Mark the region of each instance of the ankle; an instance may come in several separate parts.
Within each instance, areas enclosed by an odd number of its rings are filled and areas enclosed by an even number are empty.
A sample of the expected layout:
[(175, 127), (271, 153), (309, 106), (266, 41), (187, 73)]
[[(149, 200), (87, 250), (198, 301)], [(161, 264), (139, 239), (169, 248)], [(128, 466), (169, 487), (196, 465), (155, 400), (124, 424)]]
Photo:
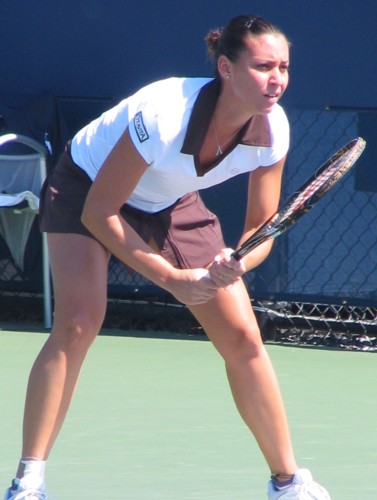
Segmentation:
[(271, 480), (273, 485), (276, 490), (282, 490), (289, 487), (292, 483), (294, 478), (294, 474), (285, 474), (277, 473), (279, 474), (275, 474), (271, 475)]
[(47, 461), (32, 457), (27, 457), (20, 460), (16, 476), (19, 480), (26, 476), (37, 476), (44, 479), (46, 462)]

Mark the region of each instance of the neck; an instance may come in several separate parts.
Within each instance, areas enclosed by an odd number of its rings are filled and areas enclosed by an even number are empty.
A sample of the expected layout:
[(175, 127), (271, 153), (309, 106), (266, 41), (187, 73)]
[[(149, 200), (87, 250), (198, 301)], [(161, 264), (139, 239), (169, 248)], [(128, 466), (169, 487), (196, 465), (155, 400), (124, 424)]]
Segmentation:
[(230, 134), (235, 130), (241, 128), (254, 114), (245, 108), (245, 103), (240, 101), (232, 94), (231, 94), (229, 89), (223, 83), (213, 116), (220, 136), (223, 132), (226, 136)]

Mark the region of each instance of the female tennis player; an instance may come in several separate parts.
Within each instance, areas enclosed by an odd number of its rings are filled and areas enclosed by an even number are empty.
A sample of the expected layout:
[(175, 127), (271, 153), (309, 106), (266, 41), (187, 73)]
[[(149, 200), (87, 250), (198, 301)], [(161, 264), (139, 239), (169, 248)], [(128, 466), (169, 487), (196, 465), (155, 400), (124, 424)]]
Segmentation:
[(314, 482), (309, 471), (297, 468), (281, 395), (272, 365), (265, 350), (242, 275), (260, 264), (270, 252), (272, 242), (266, 242), (239, 261), (231, 258), (232, 249), (226, 248), (217, 217), (205, 208), (198, 191), (249, 171), (248, 198), (242, 242), (278, 209), (283, 167), (289, 144), (289, 126), (284, 112), (278, 103), (288, 84), (289, 42), (280, 30), (260, 17), (241, 15), (231, 20), (224, 29), (210, 31), (206, 38), (208, 49), (216, 64), (215, 78), (170, 78), (146, 86), (85, 127), (73, 138), (44, 187), (41, 197), (41, 230), (47, 232), (55, 297), (54, 323), (51, 334), (35, 362), (30, 375), (25, 408), (22, 456), (16, 476), (4, 497), (8, 500), (24, 499), (37, 500), (46, 498), (44, 472), (46, 461), (67, 413), (83, 361), (103, 322), (106, 306), (108, 260), (112, 254), (188, 306), (224, 360), (231, 389), (239, 412), (257, 441), (271, 472), (267, 495), (270, 500), (285, 499), (330, 499), (326, 490)]

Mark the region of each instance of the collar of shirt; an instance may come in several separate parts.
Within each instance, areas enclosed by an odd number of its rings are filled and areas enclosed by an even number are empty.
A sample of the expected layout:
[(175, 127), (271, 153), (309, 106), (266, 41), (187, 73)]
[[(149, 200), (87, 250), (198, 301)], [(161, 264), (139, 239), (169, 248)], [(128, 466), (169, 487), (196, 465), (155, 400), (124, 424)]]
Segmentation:
[[(189, 121), (181, 153), (198, 156), (209, 126), (217, 101), (221, 88), (221, 82), (219, 78), (215, 78), (208, 83), (201, 89), (195, 102), (192, 111)], [(238, 134), (237, 138), (239, 144), (250, 146), (271, 147), (271, 134), (269, 122), (267, 116), (261, 115), (255, 115), (244, 125)]]

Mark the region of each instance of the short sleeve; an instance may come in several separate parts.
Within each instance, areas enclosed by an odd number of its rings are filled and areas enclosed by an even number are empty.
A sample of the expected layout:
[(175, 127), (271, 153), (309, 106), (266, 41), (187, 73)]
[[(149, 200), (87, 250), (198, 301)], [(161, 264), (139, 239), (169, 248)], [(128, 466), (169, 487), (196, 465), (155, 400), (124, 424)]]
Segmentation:
[(290, 142), (290, 128), (288, 119), (282, 107), (278, 105), (276, 105), (273, 112), (268, 115), (271, 133), (271, 147), (265, 148), (261, 156), (261, 166), (270, 166), (282, 159), (288, 153)]
[(141, 101), (136, 99), (137, 93), (135, 96), (129, 99), (128, 108), (129, 130), (131, 138), (136, 148), (140, 154), (148, 164), (152, 164), (158, 156), (161, 148), (159, 131), (158, 126), (158, 115), (152, 103), (146, 100)]

